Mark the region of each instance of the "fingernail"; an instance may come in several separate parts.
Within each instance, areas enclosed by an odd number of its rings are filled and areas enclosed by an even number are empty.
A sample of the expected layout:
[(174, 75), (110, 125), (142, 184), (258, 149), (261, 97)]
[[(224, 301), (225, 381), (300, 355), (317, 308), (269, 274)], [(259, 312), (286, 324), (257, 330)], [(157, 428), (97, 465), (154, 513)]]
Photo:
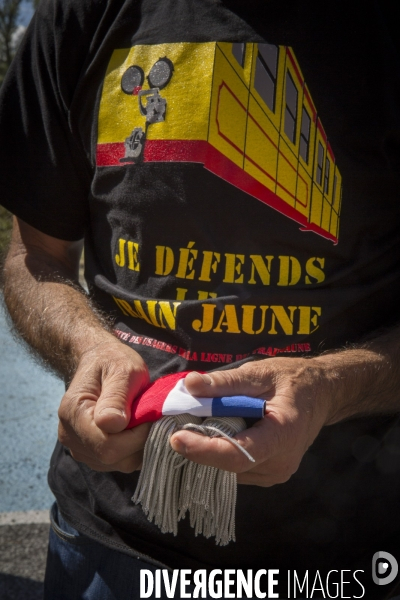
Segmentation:
[(115, 408), (111, 407), (107, 407), (100, 410), (99, 415), (104, 416), (116, 416), (125, 418), (126, 416), (125, 412), (122, 410)]
[(179, 438), (175, 438), (172, 440), (170, 440), (171, 448), (172, 446), (173, 450), (180, 454), (185, 454), (186, 449), (184, 444), (183, 444)]

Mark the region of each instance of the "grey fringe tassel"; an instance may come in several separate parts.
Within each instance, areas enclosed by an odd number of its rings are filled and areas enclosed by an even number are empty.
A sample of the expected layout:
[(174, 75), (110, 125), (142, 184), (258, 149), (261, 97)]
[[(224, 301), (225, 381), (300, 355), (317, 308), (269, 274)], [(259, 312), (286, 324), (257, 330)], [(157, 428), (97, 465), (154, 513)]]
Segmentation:
[(163, 533), (172, 533), (177, 536), (179, 520), (183, 519), (189, 510), (190, 524), (195, 529), (195, 535), (202, 534), (207, 538), (215, 536), (217, 545), (223, 546), (235, 540), (235, 513), (237, 490), (236, 474), (218, 469), (197, 464), (184, 458), (173, 450), (169, 442), (171, 435), (181, 429), (190, 429), (210, 437), (225, 436), (253, 461), (252, 457), (231, 437), (246, 428), (245, 420), (237, 417), (225, 418), (210, 417), (204, 420), (189, 414), (181, 414), (162, 418), (153, 424), (145, 448), (142, 468), (137, 487), (132, 500), (135, 504), (141, 503), (143, 510), (150, 522), (154, 521)]

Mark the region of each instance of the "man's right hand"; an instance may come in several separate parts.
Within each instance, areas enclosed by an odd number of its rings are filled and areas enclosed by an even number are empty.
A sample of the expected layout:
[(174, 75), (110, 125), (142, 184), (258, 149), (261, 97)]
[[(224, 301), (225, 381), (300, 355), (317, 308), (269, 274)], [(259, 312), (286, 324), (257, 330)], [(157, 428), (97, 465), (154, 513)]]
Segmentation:
[(149, 423), (125, 432), (133, 399), (148, 382), (149, 377), (146, 365), (137, 353), (113, 336), (108, 322), (91, 303), (87, 295), (79, 291), (78, 276), (79, 259), (82, 249), (82, 240), (71, 241), (55, 238), (42, 232), (21, 220), (14, 217), (13, 234), (4, 269), (4, 298), (16, 328), (24, 339), (61, 378), (71, 383), (61, 403), (59, 411), (59, 440), (71, 450), (72, 456), (95, 470), (131, 472), (140, 467), (144, 444), (150, 428)]
[(129, 423), (132, 403), (139, 392), (149, 381), (148, 371), (143, 360), (136, 352), (115, 339), (110, 334), (106, 334), (106, 339), (83, 354), (74, 377), (60, 405), (58, 434), (60, 442), (69, 449), (74, 459), (84, 463), (94, 470), (101, 471), (118, 471), (129, 474), (141, 467), (143, 450), (151, 425), (146, 423), (129, 430), (124, 430)]

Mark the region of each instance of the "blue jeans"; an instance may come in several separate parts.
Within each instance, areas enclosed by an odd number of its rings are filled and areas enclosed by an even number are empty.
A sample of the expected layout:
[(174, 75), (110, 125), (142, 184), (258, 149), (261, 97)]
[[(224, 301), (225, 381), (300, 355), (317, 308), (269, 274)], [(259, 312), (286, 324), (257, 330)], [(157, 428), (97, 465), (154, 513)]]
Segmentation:
[[(44, 600), (135, 600), (140, 599), (140, 570), (145, 569), (154, 573), (158, 569), (166, 568), (162, 565), (158, 566), (109, 548), (80, 533), (66, 522), (54, 504), (51, 510), (51, 523), (45, 581)], [(180, 600), (179, 580), (174, 598)], [(167, 600), (163, 584), (161, 590), (161, 600)], [(150, 598), (156, 598), (155, 594), (151, 594)], [(188, 585), (186, 592), (191, 591)]]
[[(65, 521), (57, 509), (57, 505), (53, 505), (51, 512), (51, 524), (44, 590), (44, 600), (135, 600), (140, 598), (140, 569), (146, 569), (154, 572), (158, 567), (144, 561), (109, 548), (80, 533)], [(179, 587), (175, 599), (179, 597)], [(163, 594), (162, 598), (166, 600), (167, 596)]]
[[(163, 568), (139, 559), (109, 548), (80, 533), (65, 521), (54, 504), (51, 511), (51, 524), (45, 582), (44, 600), (140, 600), (140, 570), (145, 569), (154, 573), (158, 569)], [(174, 598), (177, 600), (181, 599), (179, 584), (179, 580)], [(161, 587), (161, 600), (167, 600), (163, 585)], [(152, 593), (151, 599), (157, 597)], [(190, 591), (189, 586), (186, 591)]]

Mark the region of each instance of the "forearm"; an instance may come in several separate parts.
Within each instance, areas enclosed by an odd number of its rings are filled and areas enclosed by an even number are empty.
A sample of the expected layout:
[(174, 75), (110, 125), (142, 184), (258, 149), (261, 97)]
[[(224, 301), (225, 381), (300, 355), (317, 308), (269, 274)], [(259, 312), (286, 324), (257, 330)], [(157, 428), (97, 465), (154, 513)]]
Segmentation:
[(48, 255), (40, 248), (31, 249), (29, 253), (22, 245), (14, 242), (5, 263), (4, 274), (4, 299), (17, 331), (27, 343), (45, 362), (65, 380), (69, 381), (76, 369), (82, 354), (97, 345), (107, 341), (117, 341), (111, 333), (109, 323), (92, 304), (78, 284), (75, 272), (69, 265)]
[(348, 349), (322, 355), (311, 360), (312, 365), (319, 370), (319, 379), (323, 379), (321, 386), (321, 391), (329, 400), (327, 425), (352, 417), (395, 413), (400, 411), (400, 332), (399, 328), (394, 329), (365, 343)]
[(4, 299), (17, 329), (23, 338), (69, 385), (59, 407), (59, 441), (68, 447), (73, 457), (98, 471), (118, 471), (130, 473), (141, 464), (144, 444), (149, 430), (147, 423), (125, 432), (130, 419), (132, 401), (149, 380), (147, 367), (139, 355), (112, 335), (110, 323), (93, 305), (78, 284), (78, 269), (81, 246), (79, 242), (64, 241), (47, 235), (20, 220), (15, 219), (12, 240), (4, 271)]

